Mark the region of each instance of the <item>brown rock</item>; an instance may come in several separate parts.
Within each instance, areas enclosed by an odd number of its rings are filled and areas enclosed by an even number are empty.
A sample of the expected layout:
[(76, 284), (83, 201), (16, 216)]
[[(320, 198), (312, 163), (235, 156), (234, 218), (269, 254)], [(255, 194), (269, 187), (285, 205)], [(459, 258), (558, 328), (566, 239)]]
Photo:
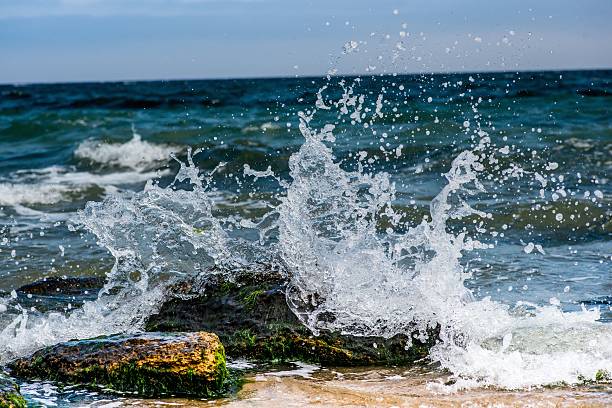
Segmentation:
[(9, 364), (13, 375), (30, 379), (50, 380), (75, 384), (101, 385), (119, 391), (135, 392), (143, 396), (174, 395), (205, 396), (215, 396), (224, 391), (228, 377), (224, 348), (215, 334), (204, 332), (193, 333), (146, 333), (131, 335), (120, 335), (84, 340), (75, 340), (42, 349), (27, 358), (23, 358)]

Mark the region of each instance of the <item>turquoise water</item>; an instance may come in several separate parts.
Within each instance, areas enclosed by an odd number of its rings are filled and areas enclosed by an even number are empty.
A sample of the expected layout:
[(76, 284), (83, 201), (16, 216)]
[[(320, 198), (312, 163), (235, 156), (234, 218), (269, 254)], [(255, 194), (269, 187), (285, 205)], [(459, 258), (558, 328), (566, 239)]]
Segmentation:
[[(325, 142), (344, 171), (360, 170), (364, 174), (387, 174), (396, 191), (390, 204), (403, 220), (392, 227), (394, 235), (404, 233), (430, 215), (430, 204), (447, 182), (444, 175), (460, 152), (477, 147), (481, 132), (487, 132), (495, 160), (485, 159), (477, 177), (485, 191), (466, 198), (472, 207), (486, 214), (483, 221), (474, 217), (448, 220), (446, 230), (455, 235), (465, 232), (491, 248), (468, 251), (459, 260), (464, 272), (472, 273), (465, 283), (476, 299), (490, 299), (514, 307), (519, 301), (538, 306), (551, 305), (567, 312), (599, 307), (599, 322), (612, 321), (612, 240), (610, 171), (612, 167), (612, 71), (462, 74), (365, 77), (103, 83), (0, 86), (0, 293), (7, 307), (0, 317), (0, 330), (12, 320), (17, 301), (11, 298), (11, 290), (46, 276), (105, 276), (116, 261), (106, 244), (123, 239), (120, 231), (110, 238), (97, 233), (77, 214), (90, 202), (116, 196), (146, 200), (140, 193), (152, 179), (160, 187), (171, 185), (190, 148), (202, 150), (193, 156), (194, 166), (207, 173), (226, 162), (210, 176), (211, 211), (229, 235), (255, 243), (260, 235), (245, 226), (263, 222), (283, 200), (297, 171), (290, 172), (289, 160), (303, 145), (298, 113), (320, 107), (308, 125), (314, 129), (333, 122), (335, 139)], [(317, 92), (325, 107), (345, 96), (350, 85), (354, 95), (363, 95), (363, 109), (354, 117), (352, 104), (344, 115), (339, 104), (327, 110), (317, 103)], [(272, 262), (280, 255), (276, 248), (283, 235), (273, 228), (257, 254), (257, 261)], [(172, 188), (191, 192), (195, 186), (180, 179)], [(276, 177), (255, 177), (247, 170), (267, 171)], [(382, 236), (390, 232), (382, 220), (375, 231)], [(126, 238), (137, 231), (145, 239), (147, 231), (125, 229)]]

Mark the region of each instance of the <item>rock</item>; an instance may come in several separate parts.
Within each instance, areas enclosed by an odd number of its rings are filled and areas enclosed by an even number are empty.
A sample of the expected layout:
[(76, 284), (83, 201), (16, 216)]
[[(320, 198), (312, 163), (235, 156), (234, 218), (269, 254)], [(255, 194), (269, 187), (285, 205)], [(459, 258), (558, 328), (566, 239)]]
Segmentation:
[(173, 289), (181, 295), (166, 302), (155, 315), (149, 316), (145, 329), (155, 331), (190, 331), (203, 330), (217, 333), (224, 345), (228, 356), (232, 358), (242, 357), (262, 361), (277, 361), (298, 360), (338, 366), (409, 363), (424, 358), (437, 339), (437, 331), (432, 329), (428, 340), (422, 341), (413, 338), (411, 347), (408, 336), (399, 335), (389, 339), (374, 337), (359, 337), (324, 331), (318, 336), (314, 336), (301, 323), (287, 305), (284, 291), (285, 285), (280, 273), (264, 269), (260, 271), (246, 271), (232, 274), (232, 280), (227, 279), (225, 274), (210, 274), (200, 283), (184, 284)]
[(25, 408), (27, 405), (25, 400), (20, 393), (19, 386), (6, 375), (0, 372), (0, 408)]
[(97, 291), (104, 285), (105, 279), (101, 277), (59, 277), (54, 276), (47, 277), (29, 284), (23, 285), (16, 290), (17, 293), (46, 296), (67, 295), (79, 296), (83, 295), (85, 291), (93, 292), (94, 295), (97, 295)]
[(13, 376), (30, 379), (49, 380), (75, 384), (100, 385), (119, 391), (135, 392), (142, 396), (176, 395), (206, 397), (218, 395), (224, 391), (228, 380), (224, 348), (215, 334), (203, 332), (190, 333), (146, 333), (131, 335), (118, 335), (85, 340), (74, 340), (39, 350), (30, 357), (17, 360), (9, 365)]
[(105, 279), (100, 277), (47, 277), (29, 284), (24, 285), (16, 289), (17, 298), (20, 305), (27, 309), (33, 307), (40, 312), (63, 310), (81, 306), (84, 301), (96, 299), (99, 291), (104, 285)]

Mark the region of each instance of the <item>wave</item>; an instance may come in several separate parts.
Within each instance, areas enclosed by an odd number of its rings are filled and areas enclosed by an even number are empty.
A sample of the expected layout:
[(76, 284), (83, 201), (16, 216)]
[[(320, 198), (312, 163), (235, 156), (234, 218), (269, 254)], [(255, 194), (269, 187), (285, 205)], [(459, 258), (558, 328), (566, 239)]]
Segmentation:
[(601, 89), (595, 88), (589, 88), (587, 89), (580, 89), (576, 91), (577, 94), (582, 96), (593, 97), (605, 97), (612, 96), (612, 91), (609, 90), (605, 88)]
[(179, 152), (181, 148), (174, 146), (163, 144), (153, 144), (142, 140), (141, 135), (137, 134), (133, 128), (133, 137), (127, 143), (106, 143), (98, 141), (90, 140), (81, 143), (74, 152), (75, 157), (92, 161), (107, 167), (117, 167), (128, 168), (140, 172), (153, 169), (168, 161), (171, 155)]
[(62, 201), (71, 190), (69, 186), (63, 185), (40, 185), (22, 184), (0, 183), (0, 205), (6, 205), (11, 206), (19, 204), (53, 204)]
[(193, 105), (205, 107), (216, 107), (224, 105), (223, 101), (217, 99), (195, 98), (191, 95), (183, 95), (181, 97), (172, 98), (155, 96), (149, 99), (124, 98), (99, 97), (88, 99), (78, 99), (66, 104), (60, 105), (59, 108), (67, 109), (109, 108), (112, 109), (147, 109), (166, 108), (181, 107), (189, 105)]
[(10, 181), (0, 182), (0, 205), (14, 206), (23, 205), (49, 205), (81, 199), (92, 189), (101, 188), (104, 193), (116, 191), (116, 187), (141, 183), (168, 173), (168, 171), (142, 172), (131, 171), (102, 174), (96, 174), (58, 166), (53, 166), (43, 169), (17, 171), (12, 177)]

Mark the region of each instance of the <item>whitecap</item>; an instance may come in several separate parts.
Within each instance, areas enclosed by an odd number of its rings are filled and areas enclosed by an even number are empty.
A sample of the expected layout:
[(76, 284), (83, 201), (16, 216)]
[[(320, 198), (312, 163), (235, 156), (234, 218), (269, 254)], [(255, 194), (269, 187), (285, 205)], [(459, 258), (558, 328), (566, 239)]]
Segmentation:
[(81, 143), (77, 148), (74, 153), (77, 158), (86, 159), (96, 162), (108, 167), (121, 167), (130, 169), (141, 172), (159, 167), (163, 163), (167, 162), (171, 155), (180, 151), (179, 147), (163, 144), (155, 144), (142, 140), (141, 136), (133, 130), (133, 137), (127, 143), (106, 143), (94, 140), (87, 140)]
[(13, 206), (19, 204), (53, 204), (61, 201), (65, 199), (67, 193), (71, 191), (70, 187), (65, 185), (60, 185), (38, 184), (39, 185), (25, 184), (0, 183), (0, 205), (4, 205)]
[(42, 204), (49, 205), (65, 201), (71, 201), (75, 195), (83, 194), (87, 189), (97, 186), (103, 188), (105, 192), (115, 191), (117, 186), (121, 186), (142, 183), (148, 180), (167, 174), (170, 170), (142, 172), (137, 171), (117, 172), (102, 174), (74, 171), (74, 168), (57, 166), (52, 166), (44, 169), (26, 170), (17, 171), (7, 182), (0, 182), (0, 205), (11, 206)]
[(256, 125), (249, 125), (245, 127), (241, 130), (243, 134), (244, 133), (247, 133), (261, 131), (265, 132), (269, 130), (277, 130), (281, 128), (278, 124), (271, 122), (266, 122), (258, 126)]

